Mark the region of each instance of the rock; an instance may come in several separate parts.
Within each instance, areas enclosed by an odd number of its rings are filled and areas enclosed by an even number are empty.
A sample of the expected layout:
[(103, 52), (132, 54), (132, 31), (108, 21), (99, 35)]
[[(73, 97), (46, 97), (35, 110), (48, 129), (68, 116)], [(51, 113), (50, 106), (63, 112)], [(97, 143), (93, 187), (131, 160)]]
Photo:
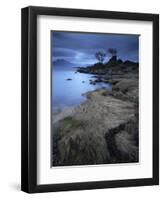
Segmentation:
[(111, 57), (108, 63), (115, 62), (117, 61), (117, 56), (115, 55)]
[(103, 79), (100, 77), (99, 77), (93, 81), (97, 82), (95, 83), (103, 82)]
[(118, 59), (117, 62), (117, 64), (122, 64), (124, 62), (120, 59)]
[(134, 79), (134, 78), (132, 79), (123, 79), (118, 82), (117, 83), (113, 85), (112, 90), (112, 95), (117, 98), (119, 98), (123, 100), (133, 101), (134, 102), (138, 102), (138, 79)]
[(107, 80), (108, 82), (109, 83), (113, 85), (117, 84), (119, 81), (120, 80), (113, 79), (111, 80)]
[(106, 63), (96, 63), (93, 65), (85, 67), (78, 67), (77, 70), (78, 72), (83, 73), (87, 73), (97, 75), (104, 75), (109, 74), (110, 70), (112, 73), (110, 74), (114, 75), (118, 75), (116, 74), (123, 76), (129, 74), (138, 75), (139, 69), (139, 63), (127, 60), (124, 62), (120, 59), (118, 59), (118, 61), (116, 56), (114, 56)]
[(134, 65), (138, 66), (138, 63), (136, 62), (131, 61), (127, 60), (122, 64), (129, 66), (134, 66), (132, 65), (136, 66)]
[(90, 84), (95, 85), (96, 85), (96, 82), (94, 80), (90, 80)]

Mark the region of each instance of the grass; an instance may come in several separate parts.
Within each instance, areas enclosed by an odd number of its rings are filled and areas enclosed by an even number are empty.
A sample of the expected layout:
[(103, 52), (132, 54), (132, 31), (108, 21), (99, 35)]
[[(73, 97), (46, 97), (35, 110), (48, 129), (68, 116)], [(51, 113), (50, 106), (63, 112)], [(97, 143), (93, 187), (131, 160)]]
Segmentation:
[(69, 116), (59, 121), (58, 124), (53, 127), (53, 133), (54, 135), (58, 135), (58, 133), (61, 137), (67, 135), (71, 132), (71, 133), (76, 130), (81, 128), (84, 129), (86, 125), (86, 122), (81, 121), (73, 118), (74, 117)]

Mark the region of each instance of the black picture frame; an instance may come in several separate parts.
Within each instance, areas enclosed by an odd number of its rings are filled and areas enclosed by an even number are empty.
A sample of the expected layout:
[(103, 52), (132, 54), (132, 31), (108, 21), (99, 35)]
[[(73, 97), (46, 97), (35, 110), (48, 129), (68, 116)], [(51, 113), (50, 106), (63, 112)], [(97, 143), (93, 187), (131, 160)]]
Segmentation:
[[(60, 8), (40, 7), (31, 6), (22, 9), (21, 16), (21, 56), (21, 96), (22, 100), (21, 109), (21, 190), (30, 193), (44, 192), (65, 191), (72, 190), (95, 189), (106, 188), (125, 187), (136, 186), (159, 185), (159, 14), (149, 14), (135, 13), (121, 12), (105, 11), (93, 10), (71, 9)], [(85, 182), (79, 183), (50, 184), (44, 185), (37, 185), (37, 15), (65, 16), (94, 18), (113, 19), (148, 21), (153, 22), (153, 178), (147, 178), (106, 181)]]

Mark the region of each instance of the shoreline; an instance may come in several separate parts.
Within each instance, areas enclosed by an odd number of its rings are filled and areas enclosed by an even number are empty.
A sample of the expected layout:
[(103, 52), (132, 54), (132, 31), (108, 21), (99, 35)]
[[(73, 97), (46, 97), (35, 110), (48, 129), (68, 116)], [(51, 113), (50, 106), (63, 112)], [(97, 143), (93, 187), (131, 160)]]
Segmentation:
[(112, 79), (113, 83), (114, 82), (112, 91), (103, 88), (92, 91), (85, 94), (87, 99), (79, 105), (63, 111), (53, 125), (53, 140), (54, 144), (53, 149), (53, 166), (77, 165), (90, 164), (95, 164), (131, 162), (138, 162), (138, 115), (136, 106), (138, 106), (138, 82), (137, 77), (133, 75), (134, 79), (130, 78)]
[[(94, 80), (90, 80), (90, 83), (88, 84), (96, 84), (103, 82), (101, 83), (111, 84), (112, 88), (103, 87), (96, 89), (92, 91), (89, 91), (83, 94), (80, 94), (85, 97), (86, 97), (84, 101), (81, 102), (77, 105), (68, 106), (64, 106), (64, 108), (58, 108), (62, 110), (60, 111), (54, 111), (52, 115), (55, 115), (54, 123), (62, 119), (67, 116), (72, 115), (75, 111), (76, 110), (84, 104), (86, 104), (88, 100), (90, 97), (90, 95), (98, 91), (103, 90), (104, 95), (102, 96), (110, 95), (121, 100), (127, 100), (131, 101), (131, 99), (130, 97), (124, 98), (123, 92), (121, 91), (122, 89), (118, 89), (120, 92), (114, 92), (117, 90), (117, 85), (120, 86), (120, 84), (123, 84), (123, 80), (127, 81), (131, 83), (132, 81), (129, 80), (134, 79), (134, 82), (138, 81), (138, 75), (132, 74), (126, 74), (125, 76), (121, 76), (117, 75), (115, 76), (113, 75), (112, 79), (108, 78), (105, 76), (98, 74), (98, 75), (93, 76)], [(136, 95), (136, 97), (138, 97), (138, 93), (134, 95)], [(138, 87), (138, 83), (136, 83), (137, 88)], [(123, 89), (123, 90), (126, 90), (126, 88)], [(127, 87), (127, 86), (128, 85), (124, 86)], [(112, 89), (113, 87), (113, 91)]]

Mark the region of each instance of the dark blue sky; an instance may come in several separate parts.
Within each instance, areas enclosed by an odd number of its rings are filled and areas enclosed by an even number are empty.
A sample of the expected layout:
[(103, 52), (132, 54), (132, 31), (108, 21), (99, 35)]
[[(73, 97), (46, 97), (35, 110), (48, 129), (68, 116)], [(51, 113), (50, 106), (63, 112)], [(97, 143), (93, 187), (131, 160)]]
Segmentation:
[[(52, 34), (52, 59), (53, 61), (57, 59), (64, 59), (70, 62), (75, 63), (81, 65), (88, 64), (92, 64), (96, 62), (98, 62), (97, 61), (94, 55), (98, 51), (106, 51), (110, 48), (116, 48), (118, 52), (117, 57), (123, 60), (130, 60), (138, 62), (138, 40), (139, 36), (137, 35), (127, 35), (113, 34), (109, 34), (85, 33), (69, 32), (65, 32), (53, 31)], [(109, 53), (105, 61), (107, 61), (111, 56)]]

